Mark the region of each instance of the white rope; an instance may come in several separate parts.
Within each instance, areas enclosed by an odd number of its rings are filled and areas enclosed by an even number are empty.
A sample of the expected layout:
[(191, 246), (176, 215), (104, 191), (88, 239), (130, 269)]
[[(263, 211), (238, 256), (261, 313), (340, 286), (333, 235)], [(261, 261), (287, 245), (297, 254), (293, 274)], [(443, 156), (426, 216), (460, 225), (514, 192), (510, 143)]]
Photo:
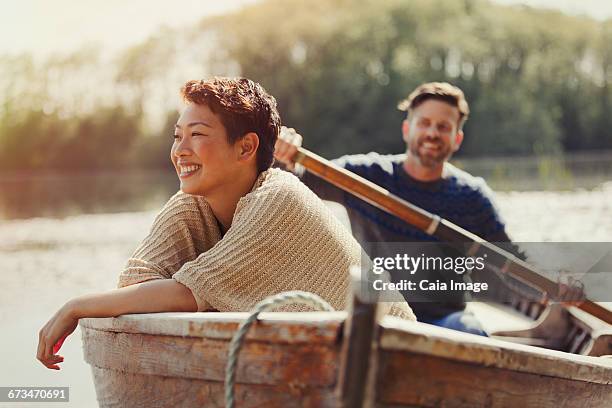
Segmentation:
[(257, 303), (246, 320), (242, 323), (230, 342), (226, 369), (225, 382), (225, 403), (227, 408), (234, 408), (235, 401), (234, 397), (235, 373), (238, 354), (245, 336), (249, 328), (257, 319), (260, 313), (271, 308), (292, 304), (304, 304), (312, 307), (316, 310), (327, 311), (334, 311), (333, 307), (323, 299), (317, 295), (312, 293), (301, 291), (289, 291), (268, 297)]

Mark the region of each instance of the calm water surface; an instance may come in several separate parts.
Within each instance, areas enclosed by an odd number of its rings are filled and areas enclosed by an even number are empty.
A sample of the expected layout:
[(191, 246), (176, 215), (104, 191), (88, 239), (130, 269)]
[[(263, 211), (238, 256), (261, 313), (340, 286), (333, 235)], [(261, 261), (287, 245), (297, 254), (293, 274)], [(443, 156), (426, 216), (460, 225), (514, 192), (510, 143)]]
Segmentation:
[(0, 176), (0, 219), (21, 219), (37, 217), (59, 218), (81, 214), (111, 213), (141, 211), (159, 208), (178, 188), (178, 181), (175, 173), (158, 171), (118, 172), (69, 174), (32, 174), (28, 175), (18, 174)]
[[(40, 217), (57, 218), (81, 214), (129, 212), (159, 209), (178, 188), (178, 180), (171, 170), (161, 171), (143, 171), (65, 174), (22, 174), (0, 175), (0, 220)], [(604, 152), (561, 157), (462, 159), (453, 160), (454, 164), (477, 176), (483, 177), (495, 191), (524, 191), (593, 189), (612, 179), (612, 152)]]

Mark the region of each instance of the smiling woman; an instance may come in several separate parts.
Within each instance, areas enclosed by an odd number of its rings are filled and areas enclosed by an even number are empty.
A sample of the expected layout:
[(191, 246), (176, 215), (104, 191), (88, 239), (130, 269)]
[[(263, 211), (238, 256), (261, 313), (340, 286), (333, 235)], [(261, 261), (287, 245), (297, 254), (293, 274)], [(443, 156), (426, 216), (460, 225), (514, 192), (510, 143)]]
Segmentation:
[(188, 81), (182, 89), (183, 98), (187, 104), (175, 126), (174, 141), (171, 151), (171, 158), (180, 180), (181, 189), (184, 193), (205, 196), (213, 211), (224, 229), (229, 228), (237, 200), (249, 191), (258, 175), (270, 167), (275, 143), (280, 125), (280, 118), (276, 109), (268, 108), (276, 105), (276, 101), (258, 85), (247, 79), (241, 79), (234, 81), (217, 79), (210, 81)]
[[(181, 190), (172, 197), (157, 216), (149, 234), (133, 254), (120, 276), (118, 289), (108, 292), (82, 296), (66, 303), (40, 331), (37, 357), (47, 368), (58, 369), (63, 359), (58, 352), (65, 338), (74, 331), (80, 318), (117, 316), (122, 314), (179, 311), (246, 311), (268, 296), (290, 290), (301, 290), (316, 293), (336, 309), (345, 309), (349, 285), (348, 272), (350, 267), (361, 263), (361, 249), (352, 236), (315, 194), (290, 173), (270, 168), (280, 123), (275, 100), (259, 85), (247, 79), (216, 78), (208, 80), (187, 82), (182, 91), (186, 105), (177, 123), (171, 157), (181, 183)], [(415, 319), (411, 309), (402, 301), (388, 304), (390, 314), (411, 320)], [(305, 306), (291, 305), (281, 308), (286, 311), (308, 310)]]

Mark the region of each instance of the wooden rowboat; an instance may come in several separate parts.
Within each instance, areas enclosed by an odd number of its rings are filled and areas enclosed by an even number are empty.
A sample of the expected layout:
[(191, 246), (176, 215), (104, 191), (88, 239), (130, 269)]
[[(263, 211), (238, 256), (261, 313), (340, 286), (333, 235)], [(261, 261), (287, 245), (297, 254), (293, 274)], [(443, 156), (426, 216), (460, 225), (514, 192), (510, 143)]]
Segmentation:
[[(228, 389), (234, 389), (237, 407), (478, 407), (609, 407), (612, 402), (612, 358), (580, 355), (478, 336), (387, 316), (380, 317), (381, 307), (374, 300), (362, 301), (359, 278), (353, 274), (353, 295), (349, 312), (263, 313), (245, 336), (237, 364), (235, 387), (224, 385), (230, 342), (249, 313), (168, 313), (133, 315), (101, 319), (80, 319), (85, 359), (91, 365), (99, 404), (103, 407), (225, 407), (224, 393)], [(589, 333), (589, 348), (580, 349), (585, 353), (599, 353), (609, 342), (608, 334)], [(510, 323), (524, 323), (525, 316), (507, 311)]]
[[(602, 357), (612, 353), (612, 312), (603, 306), (587, 299), (577, 308), (554, 305), (548, 307), (520, 298), (511, 305), (523, 315), (522, 327), (497, 327), (492, 339), (389, 317), (377, 319), (377, 304), (361, 301), (356, 290), (350, 312), (284, 313), (265, 313), (248, 334), (238, 360), (235, 391), (237, 407), (543, 407), (612, 407), (612, 358)], [(99, 404), (103, 407), (225, 407), (224, 382), (229, 344), (247, 313), (163, 313), (80, 320), (86, 361), (91, 365)], [(554, 283), (535, 273), (529, 265), (451, 224), (395, 198), (387, 192), (358, 180), (301, 149), (299, 161), (317, 174), (330, 176), (343, 188), (356, 190), (360, 196), (432, 234), (439, 233), (444, 240), (471, 242), (470, 255), (483, 250), (498, 257), (499, 272), (508, 273), (549, 293), (554, 293)], [(513, 311), (509, 309), (489, 320), (507, 322)]]
[[(406, 322), (390, 316), (381, 320), (374, 344), (376, 362), (372, 381), (374, 406), (383, 407), (417, 406), (428, 407), (517, 407), (610, 407), (612, 403), (612, 359), (572, 354), (471, 335), (420, 323)], [(160, 313), (101, 319), (82, 319), (80, 323), (86, 361), (91, 365), (99, 404), (103, 407), (223, 407), (223, 383), (229, 342), (246, 313)], [(348, 316), (346, 312), (315, 312), (311, 313), (264, 313), (248, 334), (238, 360), (236, 394), (237, 407), (336, 407), (342, 405), (340, 386), (343, 345), (348, 339), (342, 328)]]

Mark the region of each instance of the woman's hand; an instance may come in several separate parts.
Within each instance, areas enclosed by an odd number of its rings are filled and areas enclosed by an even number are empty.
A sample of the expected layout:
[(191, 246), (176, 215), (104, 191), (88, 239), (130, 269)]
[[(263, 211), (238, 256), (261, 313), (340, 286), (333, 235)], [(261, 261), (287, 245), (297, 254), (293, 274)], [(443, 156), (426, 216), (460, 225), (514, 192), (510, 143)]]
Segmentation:
[(194, 312), (198, 310), (198, 305), (190, 289), (173, 279), (160, 279), (140, 283), (106, 292), (86, 295), (73, 299), (65, 304), (47, 323), (40, 331), (37, 358), (46, 368), (60, 370), (59, 363), (63, 362), (63, 357), (57, 354), (67, 336), (71, 334), (76, 328), (80, 318), (99, 318), (114, 317), (129, 313), (184, 312)]
[(78, 319), (75, 306), (73, 302), (68, 302), (51, 318), (39, 332), (39, 340), (37, 352), (37, 359), (48, 368), (57, 370), (61, 369), (58, 364), (64, 361), (63, 357), (57, 354), (67, 336), (71, 334), (76, 328), (78, 323)]

